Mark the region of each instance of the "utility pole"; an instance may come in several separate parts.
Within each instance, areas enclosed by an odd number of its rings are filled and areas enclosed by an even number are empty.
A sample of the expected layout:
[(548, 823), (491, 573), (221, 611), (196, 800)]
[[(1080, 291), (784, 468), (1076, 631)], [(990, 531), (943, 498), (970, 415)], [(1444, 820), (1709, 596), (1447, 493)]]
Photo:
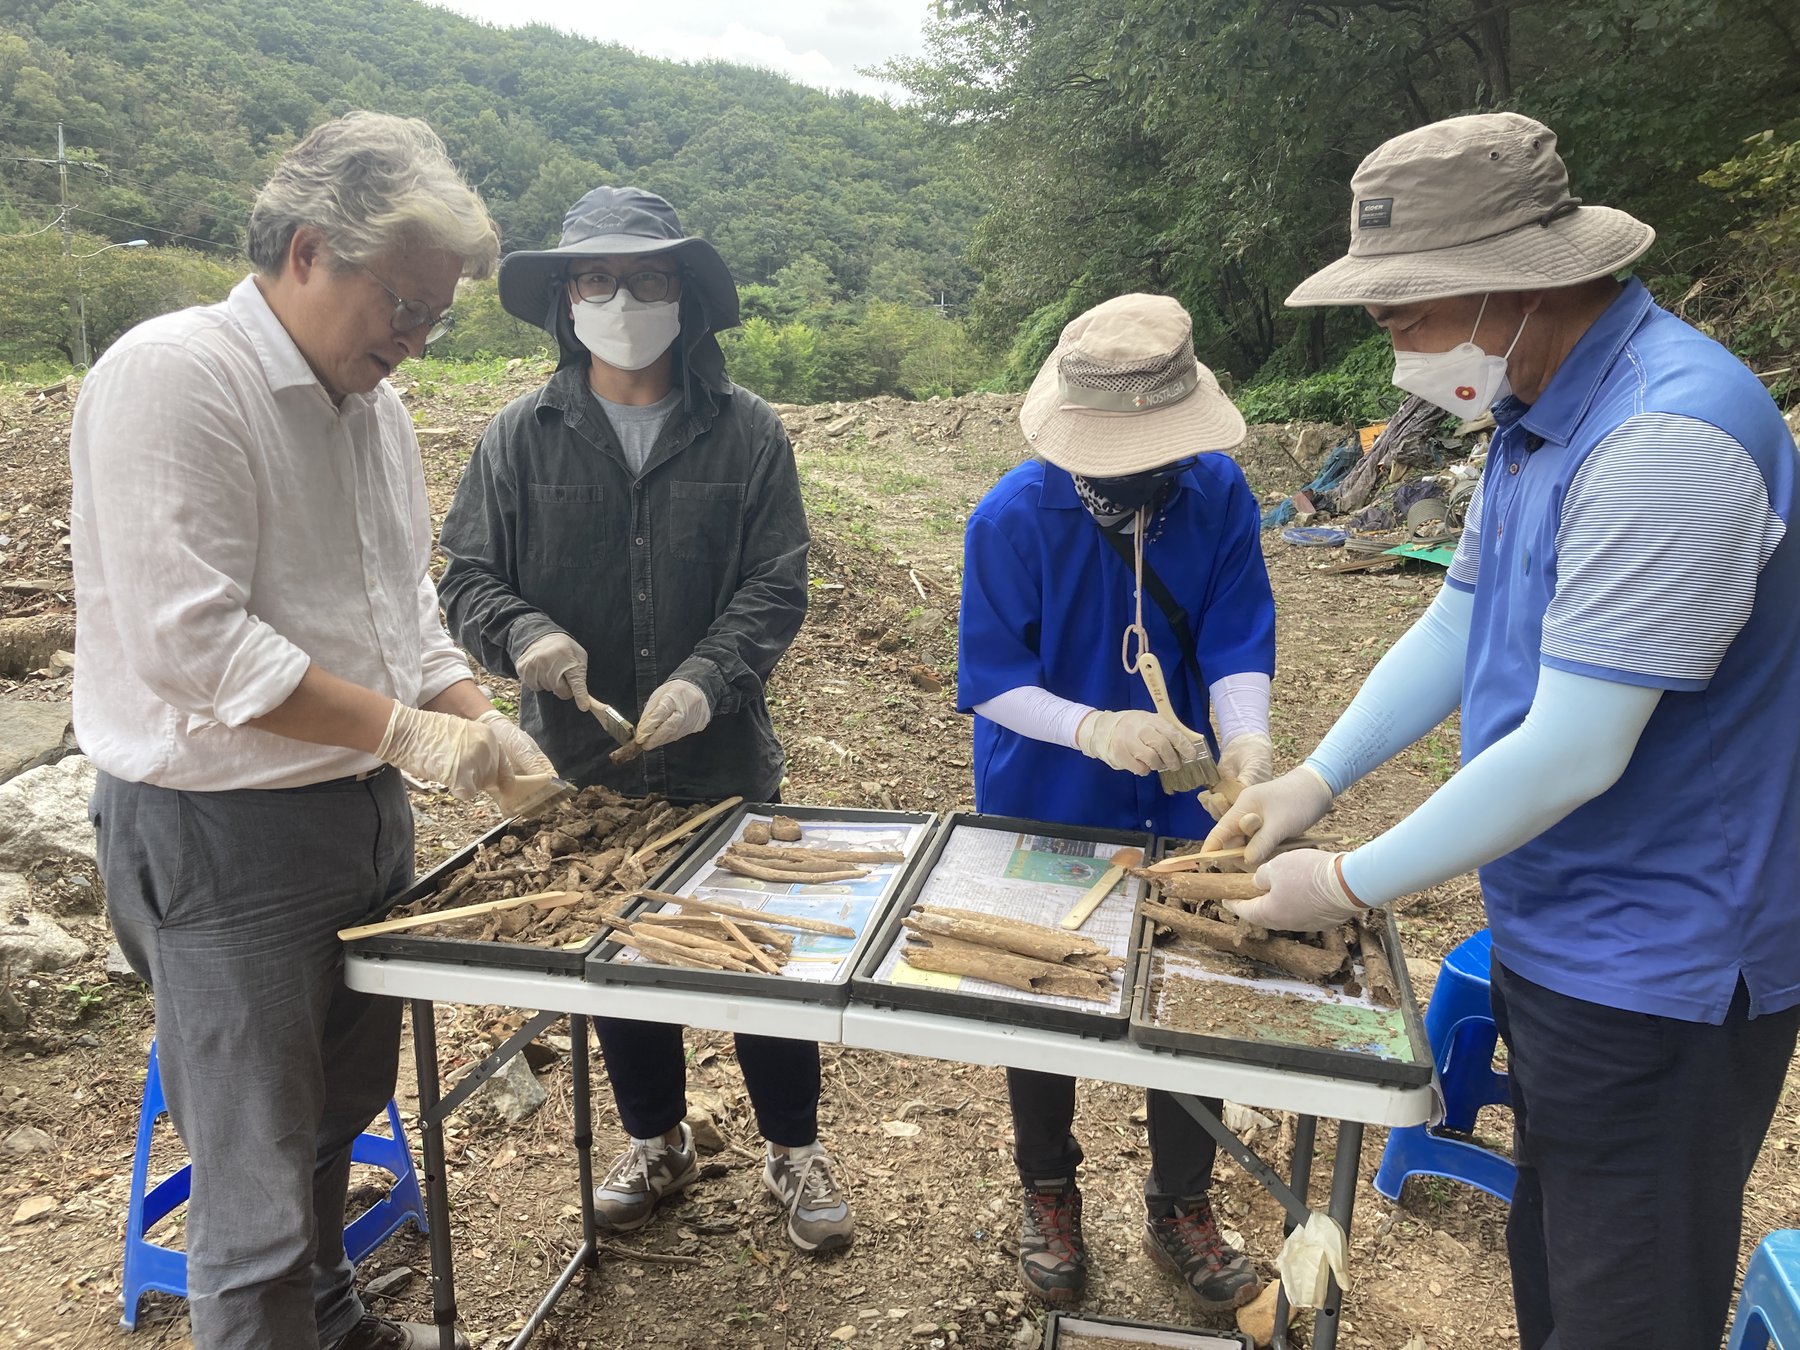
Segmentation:
[[(72, 229), (68, 204), (68, 166), (63, 125), (60, 121), (57, 126), (58, 141), (57, 160), (59, 175), (59, 224), (65, 261), (72, 259)], [(88, 364), (86, 345), (85, 305), (77, 265), (76, 285), (71, 307), (72, 347), (76, 369), (84, 369)]]

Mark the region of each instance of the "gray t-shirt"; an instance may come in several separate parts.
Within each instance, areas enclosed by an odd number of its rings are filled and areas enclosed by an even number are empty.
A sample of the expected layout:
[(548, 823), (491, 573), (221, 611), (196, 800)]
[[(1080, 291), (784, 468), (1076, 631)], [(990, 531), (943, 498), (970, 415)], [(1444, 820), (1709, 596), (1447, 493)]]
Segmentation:
[(681, 390), (677, 387), (651, 405), (627, 405), (614, 402), (597, 394), (593, 395), (614, 429), (627, 462), (634, 477), (641, 475), (648, 458), (665, 424), (680, 402)]

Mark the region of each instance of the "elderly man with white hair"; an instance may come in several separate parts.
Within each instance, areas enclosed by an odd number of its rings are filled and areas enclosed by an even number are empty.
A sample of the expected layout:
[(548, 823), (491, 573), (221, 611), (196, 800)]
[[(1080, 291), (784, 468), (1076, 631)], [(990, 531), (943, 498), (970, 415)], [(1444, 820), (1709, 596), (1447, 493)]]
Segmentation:
[(366, 920), (412, 881), (413, 823), (401, 770), (470, 797), (551, 767), (528, 737), (489, 705), (441, 624), (427, 566), (433, 535), (411, 418), (384, 379), (442, 329), (459, 277), (485, 275), (498, 253), (494, 225), (423, 121), (355, 112), (319, 127), (283, 158), (251, 210), (248, 252), (257, 269), (221, 303), (154, 318), (121, 337), (85, 379), (74, 417), (72, 544), (79, 613), (74, 718), (79, 741), (101, 772), (91, 807), (110, 917), (127, 959), (154, 989), (160, 1070), (172, 1117), (192, 1159), (186, 1274), (195, 1350), (399, 1350), (438, 1344), (435, 1330), (368, 1315), (355, 1291), (342, 1237), (352, 1142), (394, 1092), (401, 1004), (344, 988), (337, 929)]
[[(1800, 764), (1791, 733), (1800, 704), (1800, 558), (1786, 535), (1795, 510), (1795, 447), (1769, 394), (1729, 351), (1657, 305), (1639, 280), (1615, 278), (1651, 246), (1653, 230), (1626, 214), (1574, 198), (1551, 130), (1515, 113), (1452, 118), (1397, 137), (1368, 155), (1354, 177), (1349, 253), (1298, 287), (1289, 305), (1362, 305), (1393, 338), (1396, 384), (1466, 418), (1492, 408), (1497, 429), (1445, 587), (1423, 617), (1395, 644), (1303, 766), (1244, 793), (1208, 839), (1214, 847), (1245, 841), (1267, 895), (1236, 908), (1269, 929), (1316, 930), (1478, 867), (1492, 938), (1492, 1010), (1508, 1048), (1518, 1179), (1507, 1231), (1522, 1350), (1690, 1350), (1718, 1346), (1733, 1286), (1744, 1190), (1781, 1093), (1800, 1022)], [(1350, 854), (1272, 850), (1319, 819), (1353, 783), (1461, 707), (1463, 768), (1406, 820)]]

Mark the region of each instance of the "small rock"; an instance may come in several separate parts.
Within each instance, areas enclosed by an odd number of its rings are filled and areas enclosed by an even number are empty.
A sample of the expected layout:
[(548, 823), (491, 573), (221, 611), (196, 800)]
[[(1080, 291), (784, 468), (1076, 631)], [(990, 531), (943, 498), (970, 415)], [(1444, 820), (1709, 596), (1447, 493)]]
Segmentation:
[(547, 1099), (547, 1094), (522, 1057), (514, 1056), (477, 1094), (492, 1107), (507, 1124), (518, 1124), (538, 1111)]
[(911, 1335), (916, 1338), (928, 1338), (937, 1334), (937, 1325), (932, 1322), (922, 1322), (914, 1325), (911, 1329)]
[(85, 755), (71, 755), (56, 763), (34, 768), (0, 784), (0, 820), (7, 821), (8, 829), (0, 835), (0, 870), (22, 871), (44, 860), (74, 860), (92, 864), (96, 861), (95, 831), (86, 812), (97, 778), (97, 770)]
[(41, 914), (24, 913), (0, 925), (0, 970), (13, 975), (61, 970), (78, 962), (87, 954), (85, 945), (71, 936), (53, 920)]
[(727, 1143), (714, 1117), (703, 1108), (695, 1107), (688, 1114), (685, 1120), (691, 1131), (695, 1147), (702, 1152), (717, 1153), (727, 1148)]
[(855, 413), (849, 413), (831, 422), (823, 429), (826, 436), (834, 438), (841, 436), (855, 426), (860, 416)]
[(839, 1342), (848, 1342), (854, 1339), (857, 1333), (857, 1328), (851, 1324), (844, 1324), (830, 1333), (830, 1339)]
[(36, 1153), (55, 1153), (57, 1146), (54, 1137), (42, 1130), (26, 1124), (15, 1129), (0, 1140), (0, 1155), (16, 1158)]
[(55, 763), (76, 750), (71, 728), (71, 705), (67, 702), (36, 702), (5, 698), (0, 700), (0, 783), (9, 780), (31, 769)]
[(414, 1275), (412, 1268), (401, 1265), (369, 1281), (364, 1291), (367, 1296), (388, 1297), (398, 1294), (410, 1283)]
[(48, 1196), (29, 1197), (20, 1203), (13, 1215), (11, 1221), (14, 1226), (29, 1224), (45, 1217), (57, 1208), (57, 1200)]
[(1041, 1343), (1041, 1333), (1034, 1323), (1027, 1321), (1020, 1324), (1011, 1338), (1010, 1344), (1017, 1350), (1035, 1350)]
[(110, 979), (125, 983), (143, 983), (142, 977), (132, 968), (117, 941), (109, 944), (105, 955), (104, 968), (106, 976)]

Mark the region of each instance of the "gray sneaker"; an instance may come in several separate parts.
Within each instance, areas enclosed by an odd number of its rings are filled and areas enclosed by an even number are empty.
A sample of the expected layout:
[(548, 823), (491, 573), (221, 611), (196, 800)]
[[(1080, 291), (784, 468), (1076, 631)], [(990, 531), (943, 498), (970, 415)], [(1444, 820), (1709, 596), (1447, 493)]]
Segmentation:
[(788, 1211), (786, 1230), (790, 1240), (801, 1252), (814, 1253), (840, 1249), (851, 1243), (853, 1221), (848, 1204), (834, 1177), (835, 1162), (816, 1141), (810, 1146), (791, 1150), (786, 1156), (769, 1153), (763, 1175), (765, 1187)]
[(690, 1129), (685, 1122), (680, 1125), (680, 1143), (671, 1147), (658, 1140), (631, 1140), (628, 1148), (615, 1162), (594, 1196), (598, 1227), (615, 1234), (634, 1231), (647, 1225), (662, 1197), (680, 1192), (697, 1180), (700, 1169)]

